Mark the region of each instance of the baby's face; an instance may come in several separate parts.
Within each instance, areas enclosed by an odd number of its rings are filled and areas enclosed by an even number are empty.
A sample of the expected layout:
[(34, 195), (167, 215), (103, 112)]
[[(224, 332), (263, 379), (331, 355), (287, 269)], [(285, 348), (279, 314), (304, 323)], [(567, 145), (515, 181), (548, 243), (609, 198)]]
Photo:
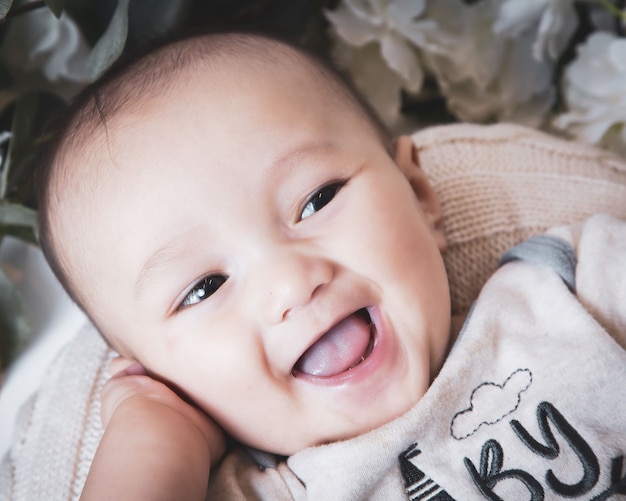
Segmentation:
[(135, 113), (110, 122), (107, 141), (91, 148), (90, 158), (99, 171), (67, 236), (81, 243), (75, 257), (83, 271), (74, 277), (88, 297), (91, 311), (120, 352), (180, 389), (238, 439), (260, 449), (287, 454), (308, 446), (351, 437), (377, 427), (406, 411), (420, 399), (442, 362), (448, 339), (450, 306), (445, 272), (427, 205), (413, 191), (427, 189), (418, 179), (412, 188), (406, 177), (420, 173), (407, 138), (399, 142), (397, 162), (388, 155), (377, 136), (359, 115), (327, 105), (314, 92), (268, 74), (265, 78), (222, 83), (196, 76), (160, 101), (147, 102)]

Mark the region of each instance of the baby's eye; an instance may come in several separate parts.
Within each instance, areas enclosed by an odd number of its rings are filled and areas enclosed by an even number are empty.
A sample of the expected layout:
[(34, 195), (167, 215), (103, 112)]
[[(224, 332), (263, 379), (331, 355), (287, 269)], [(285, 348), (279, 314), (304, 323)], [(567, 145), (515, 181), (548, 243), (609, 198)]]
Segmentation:
[(306, 203), (300, 215), (300, 220), (306, 219), (320, 210), (329, 203), (346, 183), (346, 180), (329, 184), (323, 187), (313, 194)]
[(223, 275), (211, 275), (204, 278), (198, 282), (184, 299), (180, 306), (181, 309), (198, 303), (206, 299), (216, 292), (226, 281), (228, 277)]

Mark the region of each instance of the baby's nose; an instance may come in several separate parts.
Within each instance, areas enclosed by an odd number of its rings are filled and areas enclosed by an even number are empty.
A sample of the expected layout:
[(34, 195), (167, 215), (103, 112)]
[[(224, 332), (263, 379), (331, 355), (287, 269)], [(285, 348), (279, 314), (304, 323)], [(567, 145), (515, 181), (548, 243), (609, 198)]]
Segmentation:
[(333, 266), (327, 259), (313, 254), (292, 249), (288, 249), (272, 252), (258, 274), (258, 283), (255, 288), (262, 298), (261, 307), (269, 325), (274, 325), (283, 321), (297, 308), (307, 305), (315, 296), (317, 291), (332, 281), (333, 273)]

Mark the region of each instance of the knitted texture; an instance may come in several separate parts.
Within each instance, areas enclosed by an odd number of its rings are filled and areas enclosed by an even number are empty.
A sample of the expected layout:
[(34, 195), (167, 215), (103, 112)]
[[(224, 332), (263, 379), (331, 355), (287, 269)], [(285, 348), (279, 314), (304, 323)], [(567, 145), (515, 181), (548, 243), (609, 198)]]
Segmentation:
[(607, 213), (626, 218), (626, 164), (611, 153), (585, 145), (555, 138), (531, 129), (511, 124), (487, 126), (458, 124), (427, 129), (412, 135), (418, 148), (420, 161), (440, 198), (448, 244), (444, 259), (449, 277), (453, 314), (465, 311), (475, 299), (486, 280), (495, 270), (504, 251), (535, 234), (542, 233), (548, 228), (583, 220), (596, 213)]
[(0, 471), (0, 500), (70, 500), (79, 499), (91, 462), (103, 431), (100, 418), (100, 391), (108, 376), (108, 364), (114, 354), (91, 325), (86, 325), (69, 344), (50, 367), (36, 396), (25, 405), (20, 414), (12, 448), (4, 459)]
[[(612, 154), (579, 144), (556, 139), (533, 130), (513, 125), (482, 126), (459, 124), (426, 129), (413, 135), (422, 167), (430, 178), (441, 200), (448, 245), (444, 258), (450, 280), (453, 314), (468, 308), (489, 276), (493, 273), (503, 252), (523, 240), (550, 227), (582, 220), (596, 212), (605, 212), (626, 218), (626, 165)], [(99, 395), (108, 374), (108, 364), (113, 354), (92, 326), (86, 326), (52, 364), (37, 395), (21, 413), (13, 447), (0, 466), (0, 500), (66, 500), (78, 498), (102, 432)]]

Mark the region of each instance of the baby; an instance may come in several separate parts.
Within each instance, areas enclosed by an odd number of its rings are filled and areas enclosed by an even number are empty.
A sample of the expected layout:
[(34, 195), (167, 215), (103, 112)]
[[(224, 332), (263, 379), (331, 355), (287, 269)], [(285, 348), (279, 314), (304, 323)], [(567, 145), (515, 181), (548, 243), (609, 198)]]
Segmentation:
[[(420, 166), (416, 149), (408, 136), (391, 141), (383, 127), (339, 77), (318, 60), (299, 49), (256, 35), (225, 34), (196, 37), (165, 46), (106, 76), (76, 101), (42, 168), (40, 202), (41, 246), (60, 281), (120, 355), (101, 397), (105, 431), (83, 493), (84, 499), (292, 499), (483, 499), (542, 499), (556, 495), (602, 500), (626, 491), (623, 457), (626, 446), (626, 368), (625, 337), (624, 284), (614, 272), (580, 275), (575, 262), (618, 261), (626, 271), (626, 228), (617, 220), (600, 216), (573, 230), (561, 229), (512, 250), (502, 268), (483, 292), (451, 353), (450, 298), (442, 256), (446, 243), (439, 201)], [(581, 287), (601, 291), (582, 300)], [(248, 447), (226, 446), (225, 435)]]

